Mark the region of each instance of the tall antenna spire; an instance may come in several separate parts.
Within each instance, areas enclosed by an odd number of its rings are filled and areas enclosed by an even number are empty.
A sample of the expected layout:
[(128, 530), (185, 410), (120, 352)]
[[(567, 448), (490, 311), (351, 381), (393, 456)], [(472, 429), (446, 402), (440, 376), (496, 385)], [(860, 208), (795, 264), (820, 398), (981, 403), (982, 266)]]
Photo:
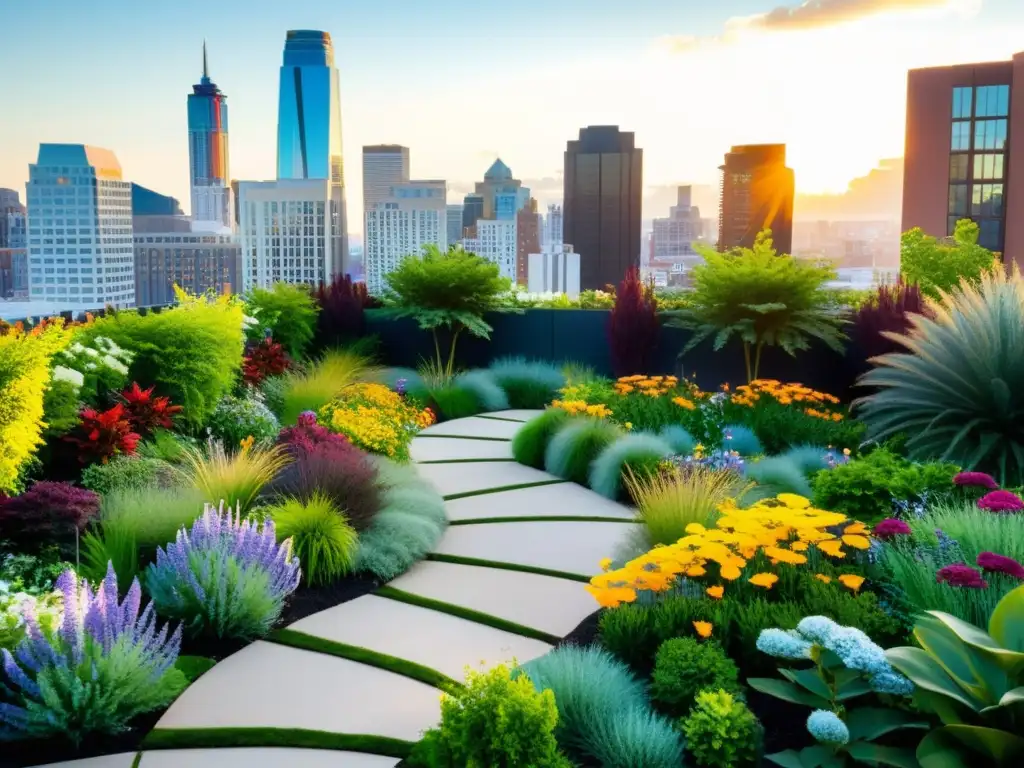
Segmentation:
[(205, 38), (203, 44), (203, 78), (208, 80), (208, 69), (207, 52), (207, 48)]

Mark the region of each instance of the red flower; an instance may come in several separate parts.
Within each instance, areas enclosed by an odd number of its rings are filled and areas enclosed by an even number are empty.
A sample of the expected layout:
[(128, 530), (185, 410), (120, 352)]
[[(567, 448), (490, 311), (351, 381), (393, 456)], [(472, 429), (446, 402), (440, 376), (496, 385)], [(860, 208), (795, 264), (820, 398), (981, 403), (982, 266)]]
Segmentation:
[(946, 583), (950, 586), (977, 589), (984, 589), (989, 585), (975, 569), (965, 564), (953, 564), (941, 568), (936, 575), (936, 582), (941, 583)]
[(1000, 573), (1006, 574), (1014, 577), (1020, 580), (1024, 580), (1024, 567), (1012, 558), (1000, 555), (990, 552), (982, 552), (977, 558), (977, 565), (987, 572)]
[(80, 415), (80, 423), (76, 431), (80, 434), (71, 434), (64, 439), (77, 445), (81, 451), (79, 459), (84, 464), (98, 461), (105, 463), (113, 456), (120, 454), (133, 455), (141, 436), (132, 430), (132, 426), (126, 415), (124, 404), (118, 403), (106, 411), (100, 413), (91, 408), (84, 408)]
[(171, 405), (168, 397), (153, 397), (154, 386), (144, 390), (134, 381), (130, 387), (120, 394), (120, 399), (125, 409), (127, 418), (133, 429), (142, 435), (148, 436), (158, 429), (171, 429), (173, 425), (173, 418), (182, 410), (182, 406)]
[(908, 535), (912, 533), (911, 529), (907, 523), (901, 520), (893, 518), (887, 518), (878, 523), (873, 530), (873, 535), (877, 538), (883, 540), (888, 540), (900, 535)]
[(995, 480), (988, 474), (981, 472), (969, 472), (961, 472), (954, 476), (953, 481), (955, 485), (962, 486), (970, 486), (981, 487), (990, 490), (995, 490), (999, 487)]
[(987, 494), (977, 501), (977, 505), (979, 508), (994, 512), (1018, 512), (1024, 509), (1024, 500), (1012, 492), (1005, 490), (996, 490)]
[(290, 366), (290, 361), (281, 344), (275, 342), (271, 339), (265, 338), (247, 349), (243, 362), (243, 378), (246, 384), (255, 387), (262, 383), (266, 378), (283, 374)]

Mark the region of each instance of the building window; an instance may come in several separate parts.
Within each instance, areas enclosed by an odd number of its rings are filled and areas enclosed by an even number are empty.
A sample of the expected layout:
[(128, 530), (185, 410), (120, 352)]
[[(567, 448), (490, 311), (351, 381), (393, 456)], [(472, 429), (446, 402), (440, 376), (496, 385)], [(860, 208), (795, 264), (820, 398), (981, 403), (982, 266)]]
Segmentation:
[(953, 89), (953, 119), (969, 119), (972, 115), (972, 97), (973, 89), (969, 87), (958, 87)]
[(966, 182), (968, 179), (969, 156), (966, 154), (955, 154), (950, 156), (950, 169), (949, 182)]
[(955, 152), (960, 151), (968, 151), (970, 148), (970, 131), (971, 125), (970, 121), (954, 121), (952, 124), (952, 129), (951, 150)]
[(966, 184), (949, 184), (948, 209), (948, 214), (952, 216), (966, 216), (968, 213), (967, 207), (968, 193), (968, 188)]
[(1003, 119), (996, 120), (977, 120), (974, 125), (974, 150), (1004, 150), (1007, 136), (1007, 120)]
[(973, 157), (973, 180), (999, 180), (1003, 179), (1004, 169), (1004, 154), (980, 154)]
[(979, 224), (979, 244), (987, 249), (998, 251), (1001, 247), (1001, 238), (1002, 222), (997, 219), (982, 220)]
[(1003, 213), (1003, 184), (974, 184), (972, 190), (972, 200), (971, 215), (978, 217), (1001, 217)]
[(987, 117), (1007, 117), (1009, 113), (1009, 85), (1003, 85), (977, 87), (975, 118)]

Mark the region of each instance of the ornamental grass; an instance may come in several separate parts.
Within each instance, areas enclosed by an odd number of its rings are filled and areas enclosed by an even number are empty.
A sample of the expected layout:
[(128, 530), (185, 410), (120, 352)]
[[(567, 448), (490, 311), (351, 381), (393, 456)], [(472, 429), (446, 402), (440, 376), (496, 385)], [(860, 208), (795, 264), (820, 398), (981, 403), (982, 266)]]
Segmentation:
[(187, 450), (181, 472), (186, 483), (204, 492), (206, 500), (223, 501), (229, 506), (247, 512), (260, 493), (292, 459), (284, 446), (254, 447), (245, 440), (239, 450), (229, 453), (221, 442), (212, 441), (206, 454), (198, 449)]

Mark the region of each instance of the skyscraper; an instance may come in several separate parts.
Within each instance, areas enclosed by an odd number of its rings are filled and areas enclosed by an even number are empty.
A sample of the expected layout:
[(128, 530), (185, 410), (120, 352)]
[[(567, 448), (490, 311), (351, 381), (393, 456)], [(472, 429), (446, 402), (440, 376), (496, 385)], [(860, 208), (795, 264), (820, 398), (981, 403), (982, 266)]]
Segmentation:
[(391, 185), (387, 196), (370, 203), (366, 210), (365, 249), (363, 262), (367, 287), (371, 293), (378, 294), (386, 287), (386, 275), (395, 269), (402, 260), (422, 254), (424, 245), (435, 245), (443, 251), (447, 248), (447, 226), (446, 183), (442, 180), (414, 180)]
[(134, 307), (135, 295), (131, 184), (123, 180), (121, 167), (113, 151), (84, 145), (41, 144), (36, 164), (30, 165), (27, 189), (29, 230), (30, 293), (32, 299), (52, 302), (70, 309), (92, 309), (112, 305), (119, 308)]
[(775, 249), (780, 254), (790, 254), (792, 250), (792, 226), (795, 189), (794, 171), (786, 166), (786, 146), (782, 144), (734, 146), (726, 155), (724, 164), (720, 168), (722, 174), (718, 248), (723, 251), (736, 247), (752, 248), (758, 233), (767, 228), (771, 228)]
[(26, 225), (25, 207), (21, 204), (18, 192), (10, 189), (0, 189), (0, 298), (22, 297), (27, 296), (28, 290), (27, 278)]
[(232, 228), (233, 219), (229, 167), (227, 98), (209, 76), (206, 45), (204, 41), (203, 50), (203, 72), (200, 82), (193, 86), (193, 93), (187, 96), (192, 221), (208, 223), (217, 228)]
[(447, 207), (447, 240), (449, 247), (459, 241), (463, 238), (463, 226), (464, 206), (461, 204), (449, 204)]
[(372, 205), (388, 196), (392, 185), (409, 181), (410, 167), (409, 148), (398, 145), (372, 145), (363, 147), (363, 200), (364, 212), (369, 210)]
[(342, 141), (339, 75), (334, 66), (334, 54), (330, 34), (321, 31), (295, 30), (287, 32), (280, 77), (277, 159), (277, 178), (281, 180), (302, 179), (323, 179), (330, 184), (330, 206), (326, 221), (330, 234), (335, 272), (327, 276), (328, 281), (334, 274), (345, 272), (348, 267), (348, 239)]
[(569, 141), (564, 155), (563, 242), (572, 244), (580, 255), (580, 289), (585, 290), (602, 289), (609, 284), (619, 284), (630, 267), (638, 265), (641, 240), (642, 173), (643, 151), (636, 147), (633, 133), (620, 131), (618, 126), (590, 126), (580, 130), (578, 139)]
[(1012, 60), (913, 70), (908, 73), (907, 112), (902, 218), (903, 231), (919, 226), (928, 234), (939, 237), (952, 234), (958, 219), (970, 218), (979, 225), (979, 243), (1024, 267), (1024, 69), (1024, 52), (1016, 54)]
[(667, 269), (674, 274), (683, 274), (702, 259), (693, 248), (693, 243), (701, 239), (702, 225), (699, 208), (692, 205), (692, 187), (680, 185), (677, 189), (677, 205), (670, 207), (669, 218), (657, 218), (652, 221), (651, 268)]
[(538, 203), (532, 196), (527, 202), (516, 214), (516, 271), (515, 280), (516, 284), (524, 287), (528, 285), (528, 271), (530, 254), (540, 253), (541, 249), (541, 216), (538, 212)]
[(547, 213), (544, 219), (541, 237), (541, 247), (546, 251), (551, 248), (562, 245), (563, 239), (563, 220), (562, 207), (559, 205), (549, 204), (547, 208)]

